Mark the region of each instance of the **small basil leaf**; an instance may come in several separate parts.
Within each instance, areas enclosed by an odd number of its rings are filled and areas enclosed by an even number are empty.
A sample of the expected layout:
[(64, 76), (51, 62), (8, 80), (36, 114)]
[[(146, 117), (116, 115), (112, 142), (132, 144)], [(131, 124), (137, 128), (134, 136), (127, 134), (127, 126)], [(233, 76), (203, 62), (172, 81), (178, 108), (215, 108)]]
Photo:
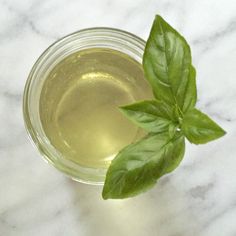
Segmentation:
[(190, 68), (190, 72), (187, 85), (186, 85), (185, 89), (186, 89), (184, 93), (185, 95), (182, 102), (183, 104), (182, 108), (183, 112), (186, 112), (191, 109), (195, 107), (197, 99), (197, 95), (196, 78), (196, 71), (194, 67), (192, 65)]
[(176, 104), (179, 106), (182, 111), (194, 107), (196, 100), (196, 94), (195, 71), (191, 64), (191, 55), (190, 48), (185, 39), (181, 35), (159, 16), (157, 15), (154, 21), (146, 46), (143, 58), (143, 65), (146, 78), (150, 83), (153, 89), (155, 97), (159, 100), (163, 101), (172, 106)]
[(175, 136), (178, 131), (179, 127), (179, 124), (177, 123), (171, 123), (168, 128), (169, 135), (171, 138)]
[(111, 198), (116, 199), (120, 199), (134, 196), (151, 188), (161, 176), (175, 169), (179, 164), (183, 157), (185, 148), (183, 136), (176, 136), (172, 140), (169, 136), (168, 132), (149, 135), (136, 143), (130, 145), (121, 150), (112, 162), (108, 170), (103, 191), (103, 198), (106, 199)]
[(226, 132), (218, 125), (211, 119), (205, 114), (200, 111), (196, 109), (194, 109), (189, 111), (184, 115), (182, 125), (182, 130), (184, 134), (191, 143), (198, 144), (203, 144), (208, 142), (219, 138), (225, 134)]
[(169, 126), (172, 122), (174, 116), (173, 112), (173, 108), (167, 105), (162, 102), (152, 100), (154, 101), (143, 101), (129, 105), (120, 107), (121, 112), (129, 119), (133, 122), (138, 126), (144, 129), (149, 132), (159, 133), (168, 130)]

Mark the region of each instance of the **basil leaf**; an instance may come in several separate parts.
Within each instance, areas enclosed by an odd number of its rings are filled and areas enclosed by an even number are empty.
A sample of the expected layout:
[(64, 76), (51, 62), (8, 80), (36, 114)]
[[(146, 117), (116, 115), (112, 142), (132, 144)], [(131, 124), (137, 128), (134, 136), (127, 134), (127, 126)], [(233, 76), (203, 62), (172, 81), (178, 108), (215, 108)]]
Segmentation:
[(168, 132), (170, 137), (173, 138), (179, 130), (180, 130), (179, 125), (178, 123), (171, 123), (168, 128)]
[(169, 136), (168, 132), (149, 135), (136, 143), (130, 145), (121, 150), (112, 162), (108, 170), (103, 191), (103, 198), (106, 199), (111, 198), (116, 199), (120, 199), (134, 196), (151, 188), (161, 176), (175, 169), (179, 164), (183, 157), (185, 148), (183, 136), (176, 136), (172, 140)]
[(203, 144), (221, 137), (222, 136), (226, 133), (223, 129), (219, 126), (205, 114), (200, 111), (196, 109), (194, 109), (189, 111), (183, 116), (182, 130), (184, 134), (191, 143), (198, 144)]
[(149, 132), (153, 132), (158, 133), (169, 130), (169, 127), (173, 122), (174, 117), (173, 108), (162, 102), (153, 100), (154, 101), (143, 101), (129, 105), (124, 106), (119, 108), (124, 115), (138, 126), (144, 129)]
[(157, 15), (154, 21), (146, 46), (143, 58), (143, 65), (145, 74), (153, 89), (155, 97), (159, 100), (163, 101), (172, 106), (177, 104), (182, 111), (185, 111), (191, 108), (193, 108), (196, 102), (196, 92), (195, 71), (191, 64), (191, 55), (190, 48), (185, 39), (181, 35), (159, 16)]
[(184, 93), (185, 97), (183, 97), (182, 104), (182, 109), (184, 113), (191, 109), (195, 107), (197, 99), (197, 95), (196, 78), (196, 71), (194, 67), (192, 65), (190, 68), (190, 73), (188, 79), (187, 85), (185, 87), (185, 91)]

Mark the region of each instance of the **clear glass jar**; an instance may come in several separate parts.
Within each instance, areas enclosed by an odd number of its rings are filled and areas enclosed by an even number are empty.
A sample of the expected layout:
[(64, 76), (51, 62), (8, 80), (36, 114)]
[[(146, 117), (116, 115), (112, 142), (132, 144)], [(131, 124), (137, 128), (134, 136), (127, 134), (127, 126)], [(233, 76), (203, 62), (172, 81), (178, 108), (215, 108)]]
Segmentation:
[(59, 62), (69, 55), (80, 50), (91, 48), (104, 48), (115, 49), (128, 55), (140, 63), (141, 63), (145, 45), (145, 41), (138, 37), (130, 33), (121, 30), (109, 28), (89, 28), (71, 34), (59, 40), (50, 46), (39, 58), (34, 65), (30, 73), (25, 86), (23, 102), (23, 110), (25, 125), (29, 135), (45, 160), (73, 179), (80, 182), (92, 184), (103, 184), (105, 177), (106, 169), (85, 168), (71, 161), (64, 158), (61, 153), (52, 146), (43, 129), (40, 118), (39, 109), (40, 94), (45, 80), (50, 72), (55, 66)]

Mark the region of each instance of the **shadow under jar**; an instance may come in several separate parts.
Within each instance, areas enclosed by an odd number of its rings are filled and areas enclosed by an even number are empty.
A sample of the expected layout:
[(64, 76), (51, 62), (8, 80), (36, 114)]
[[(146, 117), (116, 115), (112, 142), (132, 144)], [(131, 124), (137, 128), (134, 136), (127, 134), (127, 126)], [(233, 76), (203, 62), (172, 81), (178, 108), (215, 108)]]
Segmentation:
[(134, 125), (120, 113), (118, 107), (141, 100), (152, 98), (151, 88), (145, 79), (141, 63), (145, 45), (144, 41), (136, 36), (120, 30), (108, 28), (91, 28), (76, 32), (59, 40), (52, 45), (42, 54), (33, 67), (25, 86), (23, 108), (25, 123), (30, 136), (45, 159), (57, 168), (77, 181), (94, 184), (103, 184), (105, 177), (106, 171), (111, 161), (120, 150), (129, 144), (141, 138), (143, 134), (141, 130)]

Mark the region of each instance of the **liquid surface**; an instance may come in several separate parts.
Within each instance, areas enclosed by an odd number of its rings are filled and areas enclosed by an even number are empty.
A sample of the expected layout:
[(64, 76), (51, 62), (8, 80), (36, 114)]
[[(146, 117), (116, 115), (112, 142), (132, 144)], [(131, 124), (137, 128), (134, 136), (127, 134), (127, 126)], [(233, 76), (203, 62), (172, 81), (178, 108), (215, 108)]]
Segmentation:
[(69, 159), (85, 167), (98, 168), (106, 168), (118, 152), (122, 148), (138, 139), (143, 135), (141, 131), (119, 112), (118, 106), (127, 104), (152, 97), (151, 89), (144, 78), (142, 66), (130, 57), (117, 51), (109, 49), (88, 49), (73, 54), (64, 59), (58, 64), (54, 68), (46, 79), (43, 86), (40, 98), (40, 116), (43, 128), (52, 145), (63, 154), (64, 158)]

